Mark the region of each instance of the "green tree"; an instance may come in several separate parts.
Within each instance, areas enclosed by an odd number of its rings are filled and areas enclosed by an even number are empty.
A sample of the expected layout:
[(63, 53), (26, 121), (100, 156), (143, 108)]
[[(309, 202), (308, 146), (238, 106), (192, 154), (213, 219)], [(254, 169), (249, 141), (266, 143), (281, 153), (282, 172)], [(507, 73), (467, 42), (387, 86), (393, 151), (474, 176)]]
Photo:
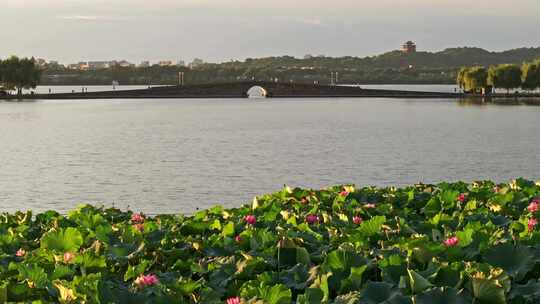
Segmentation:
[(12, 90), (16, 89), (18, 95), (21, 95), (23, 89), (35, 88), (39, 83), (41, 76), (41, 71), (36, 64), (34, 58), (18, 58), (17, 56), (13, 56), (0, 63), (1, 77), (1, 81), (6, 89)]
[(488, 84), (496, 88), (502, 88), (507, 90), (507, 94), (512, 89), (521, 87), (522, 82), (521, 78), (522, 74), (521, 68), (519, 66), (511, 64), (501, 64), (503, 65), (492, 66), (489, 68), (488, 75)]
[(540, 60), (530, 63), (525, 63), (522, 67), (522, 85), (523, 89), (528, 90), (534, 90), (540, 87)]
[(465, 92), (473, 93), (478, 92), (483, 88), (487, 88), (487, 82), (488, 74), (487, 70), (483, 67), (479, 66), (473, 67), (467, 67), (463, 68), (459, 71), (457, 79), (457, 83), (459, 87), (464, 89)]

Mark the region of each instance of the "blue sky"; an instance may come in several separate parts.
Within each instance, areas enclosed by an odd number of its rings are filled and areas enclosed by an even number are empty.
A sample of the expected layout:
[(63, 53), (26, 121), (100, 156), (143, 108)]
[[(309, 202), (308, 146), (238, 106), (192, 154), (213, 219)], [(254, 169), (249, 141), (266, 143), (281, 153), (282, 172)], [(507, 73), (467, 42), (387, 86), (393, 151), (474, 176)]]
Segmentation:
[(500, 50), (526, 46), (540, 46), (540, 0), (453, 0), (335, 0), (331, 1), (313, 0), (275, 0), (271, 1), (251, 0), (107, 0), (3, 0), (0, 15), (0, 39), (5, 42), (0, 45), (0, 57), (13, 54), (41, 57), (67, 63), (83, 60), (125, 59), (136, 62), (143, 60), (190, 60), (196, 56), (209, 61), (223, 61), (253, 57), (286, 55), (301, 56), (308, 54), (367, 56), (398, 48), (403, 41), (411, 39), (417, 42), (420, 50), (436, 50), (458, 46), (476, 46), (494, 50)]

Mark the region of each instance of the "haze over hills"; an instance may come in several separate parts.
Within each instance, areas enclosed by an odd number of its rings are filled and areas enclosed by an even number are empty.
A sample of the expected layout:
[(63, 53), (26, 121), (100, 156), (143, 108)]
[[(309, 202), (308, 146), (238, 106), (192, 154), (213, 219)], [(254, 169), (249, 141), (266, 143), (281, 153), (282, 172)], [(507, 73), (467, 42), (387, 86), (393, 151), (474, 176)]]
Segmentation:
[(507, 63), (520, 64), (524, 62), (540, 59), (540, 48), (521, 48), (498, 52), (493, 52), (477, 47), (447, 48), (438, 52), (412, 51), (396, 50), (379, 55), (360, 58), (351, 56), (339, 57), (313, 56), (307, 54), (303, 59), (290, 56), (269, 57), (219, 63), (205, 63), (188, 66), (164, 66), (154, 65), (141, 67), (131, 66), (127, 67), (115, 66), (106, 69), (86, 70), (68, 69), (64, 67), (46, 67), (42, 80), (43, 84), (109, 84), (114, 80), (124, 84), (176, 84), (178, 80), (178, 72), (185, 72), (186, 83), (222, 82), (254, 79), (328, 83), (332, 72), (338, 72), (338, 81), (344, 83), (454, 83), (457, 71), (464, 66), (482, 65), (486, 66)]

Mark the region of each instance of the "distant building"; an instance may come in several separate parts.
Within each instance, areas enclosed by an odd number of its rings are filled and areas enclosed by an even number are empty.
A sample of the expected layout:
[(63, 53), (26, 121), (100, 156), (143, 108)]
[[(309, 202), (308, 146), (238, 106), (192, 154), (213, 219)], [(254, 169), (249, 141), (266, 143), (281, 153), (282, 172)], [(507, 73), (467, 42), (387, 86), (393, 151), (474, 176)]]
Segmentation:
[(404, 43), (402, 47), (402, 52), (407, 53), (415, 53), (417, 51), (417, 47), (416, 44), (412, 41), (408, 41)]
[(180, 60), (177, 62), (177, 66), (180, 67), (184, 67), (186, 65), (184, 60)]
[(77, 65), (79, 70), (81, 70), (85, 71), (89, 70), (89, 67), (88, 62), (79, 62)]
[(88, 64), (89, 69), (92, 70), (106, 69), (110, 67), (110, 65), (111, 65), (109, 61), (89, 61)]
[(148, 61), (142, 61), (139, 65), (140, 68), (146, 68), (150, 67), (150, 62)]
[(77, 64), (68, 64), (67, 67), (68, 69), (73, 70), (79, 70), (79, 65)]
[(158, 65), (163, 67), (168, 66), (172, 66), (173, 64), (174, 63), (170, 60), (162, 60), (164, 61), (160, 61), (159, 60)]

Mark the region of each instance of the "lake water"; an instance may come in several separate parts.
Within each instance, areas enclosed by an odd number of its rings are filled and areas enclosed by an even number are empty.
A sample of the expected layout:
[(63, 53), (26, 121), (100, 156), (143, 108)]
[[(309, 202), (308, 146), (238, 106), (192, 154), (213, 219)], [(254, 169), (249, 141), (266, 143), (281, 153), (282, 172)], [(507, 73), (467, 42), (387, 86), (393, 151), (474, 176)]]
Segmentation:
[(345, 99), (279, 99), (260, 101), (244, 99), (204, 100), (121, 100), (0, 102), (0, 211), (55, 209), (64, 212), (81, 203), (103, 203), (153, 214), (160, 213), (190, 212), (215, 205), (236, 206), (249, 201), (256, 195), (279, 190), (284, 184), (317, 188), (342, 183), (354, 183), (358, 185), (404, 185), (419, 182), (491, 179), (504, 182), (519, 176), (540, 180), (540, 107), (531, 106), (463, 105), (456, 100)]

